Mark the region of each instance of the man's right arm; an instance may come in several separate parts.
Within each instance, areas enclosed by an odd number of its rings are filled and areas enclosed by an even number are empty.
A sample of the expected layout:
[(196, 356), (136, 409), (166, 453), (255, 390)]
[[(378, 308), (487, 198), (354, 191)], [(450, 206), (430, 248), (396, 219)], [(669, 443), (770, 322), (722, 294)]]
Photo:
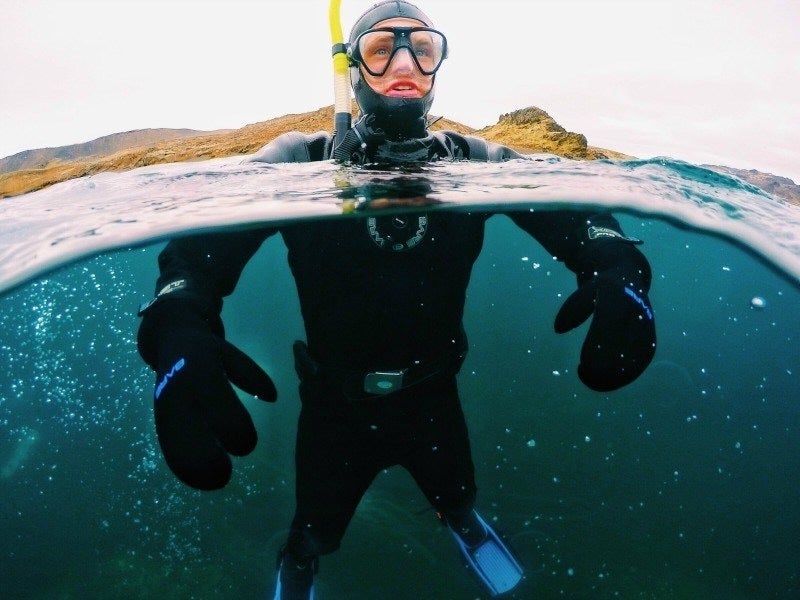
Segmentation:
[(160, 275), (157, 281), (156, 294), (164, 295), (165, 289), (173, 298), (184, 297), (201, 302), (207, 310), (219, 312), (222, 298), (232, 293), (246, 264), (266, 239), (276, 232), (274, 228), (244, 231), (193, 235), (172, 240), (160, 254), (158, 258)]
[[(237, 232), (193, 235), (171, 241), (159, 257), (160, 276), (157, 282), (156, 295), (165, 290), (173, 297), (190, 295), (196, 300), (200, 300), (210, 309), (220, 310), (222, 297), (229, 295), (234, 289), (244, 267), (259, 247), (277, 229), (272, 228)], [(309, 135), (296, 132), (287, 132), (274, 139), (258, 151), (247, 158), (247, 162), (283, 163), (290, 162), (312, 162), (326, 159), (330, 153), (331, 135), (325, 131)]]
[(230, 455), (246, 455), (256, 446), (257, 434), (251, 418), (231, 384), (263, 400), (275, 401), (277, 393), (269, 376), (250, 358), (226, 339), (220, 314), (223, 297), (233, 290), (244, 266), (271, 231), (265, 230), (195, 235), (171, 241), (159, 256), (160, 275), (155, 299), (140, 309), (142, 318), (137, 337), (139, 353), (156, 374), (153, 398), (156, 430), (160, 446), (169, 468), (186, 484), (199, 489), (208, 490), (222, 488), (231, 477), (232, 466)]
[[(277, 231), (276, 227), (192, 235), (171, 240), (158, 257), (160, 274), (156, 287), (156, 297), (139, 311), (142, 318), (137, 337), (139, 353), (157, 374), (153, 397), (156, 431), (166, 462), (179, 479), (195, 488), (207, 490), (222, 488), (231, 477), (232, 467), (230, 456), (248, 454), (256, 446), (257, 434), (251, 418), (231, 384), (263, 400), (275, 401), (277, 393), (271, 379), (252, 359), (226, 340), (221, 317), (222, 299), (233, 291), (245, 266), (265, 240)], [(288, 134), (275, 140), (254, 156), (256, 160), (267, 162), (298, 162), (312, 160), (326, 148), (326, 136), (307, 136)]]

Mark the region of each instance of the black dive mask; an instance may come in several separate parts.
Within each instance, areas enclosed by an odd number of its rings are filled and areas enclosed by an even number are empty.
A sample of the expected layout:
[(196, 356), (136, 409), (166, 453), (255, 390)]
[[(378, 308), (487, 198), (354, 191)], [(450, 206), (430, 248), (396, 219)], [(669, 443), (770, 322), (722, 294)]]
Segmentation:
[(442, 32), (426, 27), (381, 27), (366, 31), (358, 36), (348, 49), (348, 57), (352, 63), (360, 64), (371, 76), (379, 77), (385, 74), (392, 60), (400, 49), (407, 49), (416, 66), (423, 75), (433, 75), (447, 56), (447, 40)]

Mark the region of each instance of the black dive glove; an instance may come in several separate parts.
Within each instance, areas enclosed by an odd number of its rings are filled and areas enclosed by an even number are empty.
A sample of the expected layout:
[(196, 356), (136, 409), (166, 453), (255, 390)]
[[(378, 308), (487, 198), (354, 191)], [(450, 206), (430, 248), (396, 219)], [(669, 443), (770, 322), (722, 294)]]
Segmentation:
[(650, 286), (651, 272), (647, 260), (630, 242), (603, 240), (589, 244), (583, 253), (589, 253), (582, 270), (578, 272), (578, 289), (564, 302), (555, 319), (555, 332), (564, 333), (578, 326), (594, 313), (581, 353), (578, 375), (587, 386), (596, 391), (611, 391), (632, 382), (645, 370), (655, 354), (656, 337), (653, 313), (647, 294)]
[(272, 380), (252, 359), (225, 340), (222, 322), (216, 313), (209, 315), (194, 302), (171, 298), (160, 300), (142, 311), (143, 319), (138, 332), (138, 346), (141, 356), (156, 372), (154, 407), (156, 431), (163, 454), (169, 467), (178, 478), (189, 486), (203, 490), (220, 489), (229, 481), (232, 470), (230, 455), (242, 456), (250, 453), (256, 445), (257, 435), (252, 419), (228, 382), (265, 401), (274, 402), (278, 396)]

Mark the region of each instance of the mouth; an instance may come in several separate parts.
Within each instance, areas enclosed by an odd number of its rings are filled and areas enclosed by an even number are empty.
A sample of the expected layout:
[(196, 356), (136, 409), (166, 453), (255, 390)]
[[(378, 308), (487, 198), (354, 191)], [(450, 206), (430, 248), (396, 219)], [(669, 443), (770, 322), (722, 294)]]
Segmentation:
[(409, 81), (396, 81), (390, 85), (385, 95), (395, 97), (402, 97), (417, 98), (422, 96), (417, 85)]

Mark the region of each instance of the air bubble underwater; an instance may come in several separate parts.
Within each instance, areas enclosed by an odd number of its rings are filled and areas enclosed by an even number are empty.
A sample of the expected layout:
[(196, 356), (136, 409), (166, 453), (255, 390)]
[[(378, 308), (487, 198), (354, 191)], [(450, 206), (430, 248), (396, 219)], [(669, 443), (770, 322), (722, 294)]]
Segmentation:
[[(10, 376), (0, 378), (0, 482), (6, 486), (6, 497), (33, 494), (31, 501), (19, 505), (18, 519), (82, 497), (88, 509), (98, 517), (85, 527), (87, 534), (106, 541), (129, 557), (156, 556), (166, 564), (176, 564), (199, 555), (200, 526), (196, 513), (199, 507), (184, 500), (193, 493), (167, 474), (154, 435), (150, 402), (153, 374), (141, 361), (135, 347), (135, 303), (140, 290), (134, 290), (125, 262), (115, 255), (103, 255), (34, 282), (0, 299), (4, 305), (0, 315), (0, 331), (8, 332), (9, 343), (0, 338), (0, 368)], [(135, 546), (124, 551), (115, 539), (138, 540)]]

